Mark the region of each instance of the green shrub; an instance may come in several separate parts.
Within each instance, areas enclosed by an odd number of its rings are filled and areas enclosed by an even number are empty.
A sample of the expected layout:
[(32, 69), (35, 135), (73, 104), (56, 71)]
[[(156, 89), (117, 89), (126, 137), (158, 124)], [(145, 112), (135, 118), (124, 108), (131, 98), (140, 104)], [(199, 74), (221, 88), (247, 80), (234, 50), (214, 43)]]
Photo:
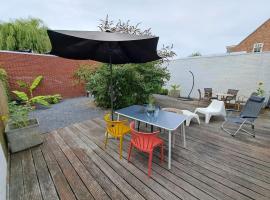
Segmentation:
[(168, 91), (169, 92), (167, 88), (161, 88), (161, 90), (157, 93), (163, 95), (168, 95)]
[(11, 102), (9, 102), (9, 113), (8, 120), (12, 122), (13, 125), (17, 128), (21, 128), (27, 126), (29, 122), (29, 112), (31, 111), (31, 107), (30, 107), (26, 105), (17, 105), (15, 101)]
[(50, 104), (55, 104), (60, 102), (61, 99), (62, 101), (62, 96), (60, 94), (57, 94), (53, 95), (48, 95), (44, 96), (44, 100), (48, 102)]
[(5, 89), (6, 94), (8, 97), (9, 98), (10, 97), (9, 93), (8, 78), (7, 74), (5, 70), (1, 68), (1, 64), (0, 67), (0, 82), (1, 80), (3, 84)]
[(43, 79), (43, 76), (40, 75), (35, 78), (31, 84), (27, 83), (23, 81), (17, 81), (17, 84), (21, 87), (19, 88), (24, 88), (28, 90), (30, 95), (29, 97), (27, 94), (27, 93), (20, 91), (12, 91), (16, 96), (26, 104), (29, 106), (32, 105), (36, 104), (40, 104), (45, 106), (49, 106), (52, 103), (57, 103), (61, 100), (61, 96), (59, 94), (53, 95), (37, 96), (33, 96), (33, 92), (40, 84)]
[[(113, 79), (114, 101), (114, 108), (116, 109), (128, 106), (134, 104), (142, 104), (147, 102), (150, 94), (159, 92), (162, 87), (165, 83), (170, 77), (169, 73), (166, 67), (162, 67), (158, 62), (148, 62), (150, 63), (138, 64), (114, 65), (113, 68)], [(96, 104), (101, 107), (108, 108), (110, 107), (110, 94), (109, 90), (110, 78), (110, 70), (108, 65), (104, 64), (93, 74), (91, 75), (87, 84), (87, 89), (94, 95)]]

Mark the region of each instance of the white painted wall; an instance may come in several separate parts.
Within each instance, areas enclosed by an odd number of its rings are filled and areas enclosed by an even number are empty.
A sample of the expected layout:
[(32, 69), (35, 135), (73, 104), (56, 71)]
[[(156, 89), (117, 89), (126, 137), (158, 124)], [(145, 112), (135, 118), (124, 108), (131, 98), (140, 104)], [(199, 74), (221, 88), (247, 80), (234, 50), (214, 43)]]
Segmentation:
[(192, 86), (192, 77), (188, 71), (190, 70), (194, 73), (195, 79), (195, 83), (193, 91), (191, 95), (193, 97), (198, 97), (197, 89), (201, 89), (203, 92), (203, 88), (212, 87), (214, 92), (225, 92), (229, 89), (239, 89), (239, 95), (249, 96), (253, 92), (256, 90), (259, 81), (263, 81), (266, 93), (266, 97), (270, 95), (270, 52), (266, 52), (262, 53), (255, 53), (229, 54), (210, 56), (193, 57), (178, 59), (170, 62), (168, 68), (171, 74), (171, 78), (166, 87), (168, 88), (172, 84), (181, 84), (181, 96), (187, 96)]
[(6, 184), (7, 176), (7, 164), (3, 150), (1, 144), (0, 145), (0, 200), (6, 200), (6, 185), (7, 183)]

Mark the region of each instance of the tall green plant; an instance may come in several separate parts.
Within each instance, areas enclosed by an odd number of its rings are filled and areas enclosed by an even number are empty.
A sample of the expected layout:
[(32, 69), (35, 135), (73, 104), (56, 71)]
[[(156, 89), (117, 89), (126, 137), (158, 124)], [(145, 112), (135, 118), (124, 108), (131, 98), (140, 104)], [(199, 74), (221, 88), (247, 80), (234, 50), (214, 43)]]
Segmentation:
[(1, 68), (1, 64), (0, 67), (0, 82), (1, 80), (3, 84), (5, 89), (6, 94), (8, 97), (8, 99), (10, 95), (9, 94), (8, 78), (7, 74), (5, 70)]
[(29, 123), (29, 112), (31, 111), (31, 107), (30, 107), (27, 105), (17, 105), (16, 102), (12, 101), (14, 102), (10, 102), (8, 106), (9, 106), (9, 116), (6, 118), (11, 121), (11, 122), (15, 128), (21, 128), (27, 126)]
[(46, 106), (50, 106), (49, 105), (48, 101), (46, 101), (46, 96), (33, 96), (33, 92), (38, 86), (41, 82), (43, 78), (43, 76), (39, 76), (35, 78), (31, 84), (29, 84), (23, 81), (18, 81), (18, 83), (21, 88), (25, 88), (28, 89), (30, 96), (27, 95), (27, 93), (20, 91), (12, 91), (16, 96), (28, 105), (32, 105), (36, 103)]
[(14, 21), (4, 22), (0, 23), (0, 49), (5, 50), (23, 50), (30, 49), (34, 52), (41, 53), (45, 53), (51, 50), (51, 46), (47, 32), (47, 28), (43, 21), (37, 18), (29, 18), (25, 19), (17, 19)]
[[(151, 94), (159, 92), (161, 88), (170, 77), (167, 68), (161, 66), (156, 64), (156, 62), (148, 62), (150, 63), (138, 64), (129, 64), (121, 66), (117, 65), (113, 65), (113, 77), (114, 83), (113, 87), (114, 95), (114, 105), (116, 109), (119, 108), (134, 104), (142, 104), (147, 102)], [(87, 89), (95, 96), (95, 100), (98, 106), (109, 108), (110, 106), (110, 95), (109, 91), (110, 79), (110, 71), (108, 65), (104, 64), (93, 74), (91, 75), (87, 84)]]

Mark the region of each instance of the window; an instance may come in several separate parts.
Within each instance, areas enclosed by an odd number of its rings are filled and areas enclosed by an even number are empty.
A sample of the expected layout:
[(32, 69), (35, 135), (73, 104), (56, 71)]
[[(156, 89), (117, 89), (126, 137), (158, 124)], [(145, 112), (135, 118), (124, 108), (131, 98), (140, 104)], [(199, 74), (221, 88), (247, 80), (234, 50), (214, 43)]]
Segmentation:
[(254, 53), (258, 52), (262, 52), (263, 47), (263, 43), (255, 43), (253, 47), (253, 52), (256, 52)]

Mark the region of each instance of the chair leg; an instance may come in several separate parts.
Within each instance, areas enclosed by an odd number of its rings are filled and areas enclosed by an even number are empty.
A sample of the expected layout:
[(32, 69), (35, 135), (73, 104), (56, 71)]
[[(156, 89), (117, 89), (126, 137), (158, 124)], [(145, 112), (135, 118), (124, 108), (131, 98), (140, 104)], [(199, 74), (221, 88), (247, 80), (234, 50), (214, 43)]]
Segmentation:
[(120, 159), (122, 159), (122, 149), (123, 141), (123, 137), (124, 136), (120, 137), (120, 141), (119, 148)]
[(105, 150), (107, 145), (108, 139), (108, 132), (106, 130), (105, 135), (105, 140), (104, 142), (105, 146)]
[(153, 152), (150, 152), (149, 155), (148, 168), (148, 176), (150, 177), (151, 176), (152, 162), (152, 158)]
[(205, 117), (205, 123), (208, 124), (210, 120), (211, 116), (210, 114), (206, 114)]
[(128, 161), (129, 163), (130, 159), (132, 148), (133, 146), (131, 142), (130, 143), (128, 155)]

